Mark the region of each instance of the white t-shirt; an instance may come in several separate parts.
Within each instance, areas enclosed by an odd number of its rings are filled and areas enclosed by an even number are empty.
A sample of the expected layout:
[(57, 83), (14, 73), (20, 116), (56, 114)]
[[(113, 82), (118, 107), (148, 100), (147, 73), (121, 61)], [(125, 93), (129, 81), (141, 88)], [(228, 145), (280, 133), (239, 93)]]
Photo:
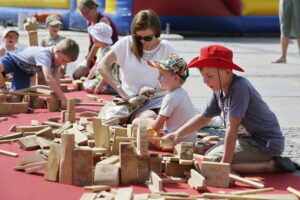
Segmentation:
[[(131, 46), (132, 40), (131, 36), (125, 36), (114, 44), (111, 49), (115, 54), (117, 58), (116, 62), (120, 67), (120, 79), (122, 83), (122, 88), (129, 96), (133, 96), (137, 95), (142, 87), (146, 86), (153, 87), (159, 87), (159, 81), (157, 80), (158, 76), (158, 69), (150, 67), (147, 63), (147, 59), (141, 58), (140, 62), (131, 50)], [(144, 55), (148, 56), (149, 60), (157, 61), (165, 58), (172, 53), (176, 53), (176, 52), (172, 45), (166, 40), (162, 40), (158, 46), (154, 49), (150, 51), (144, 50)]]
[[(175, 131), (183, 125), (193, 117), (195, 116), (195, 110), (189, 96), (185, 90), (181, 88), (178, 88), (168, 93), (164, 96), (161, 108), (158, 115), (162, 115), (168, 117), (168, 119), (166, 122), (165, 126), (167, 133), (173, 132)], [(181, 141), (186, 142), (193, 142), (195, 141), (197, 136), (195, 132), (183, 137)]]

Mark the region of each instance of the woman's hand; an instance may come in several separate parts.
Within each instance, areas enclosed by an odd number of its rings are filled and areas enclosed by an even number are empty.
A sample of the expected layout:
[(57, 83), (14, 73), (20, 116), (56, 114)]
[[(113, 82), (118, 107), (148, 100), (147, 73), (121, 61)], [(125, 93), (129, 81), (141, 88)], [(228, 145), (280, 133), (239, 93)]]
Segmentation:
[(116, 87), (116, 90), (120, 96), (124, 99), (129, 99), (130, 98), (122, 88), (120, 85)]
[(141, 88), (139, 92), (139, 94), (150, 93), (150, 94), (154, 94), (156, 91), (156, 89), (151, 87), (145, 86)]

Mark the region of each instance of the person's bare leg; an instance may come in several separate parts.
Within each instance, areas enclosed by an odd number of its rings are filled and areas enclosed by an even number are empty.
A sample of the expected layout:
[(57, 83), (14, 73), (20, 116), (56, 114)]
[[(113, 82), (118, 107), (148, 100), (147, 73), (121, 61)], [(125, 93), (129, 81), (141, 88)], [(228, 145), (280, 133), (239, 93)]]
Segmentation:
[(273, 63), (286, 63), (286, 56), (289, 43), (289, 37), (286, 36), (282, 34), (280, 39), (281, 49), (281, 54), (280, 58), (274, 61), (271, 62)]
[(237, 173), (268, 173), (279, 172), (280, 170), (277, 166), (273, 159), (267, 162), (253, 163), (242, 163), (232, 164), (232, 170)]

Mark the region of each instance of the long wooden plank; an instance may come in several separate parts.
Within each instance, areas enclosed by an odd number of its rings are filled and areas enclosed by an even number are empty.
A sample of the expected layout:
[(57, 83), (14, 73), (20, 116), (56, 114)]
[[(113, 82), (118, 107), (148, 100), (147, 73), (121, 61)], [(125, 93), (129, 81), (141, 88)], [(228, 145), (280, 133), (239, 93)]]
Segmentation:
[(27, 113), (28, 111), (28, 106), (29, 106), (28, 102), (9, 103), (5, 102), (0, 102), (0, 114), (10, 114)]
[(0, 150), (0, 154), (6, 155), (14, 157), (18, 157), (18, 154), (16, 153), (4, 150)]
[(255, 182), (256, 181), (252, 181), (248, 179), (244, 178), (241, 177), (233, 174), (229, 174), (230, 179), (246, 184), (256, 188), (264, 188), (264, 184)]

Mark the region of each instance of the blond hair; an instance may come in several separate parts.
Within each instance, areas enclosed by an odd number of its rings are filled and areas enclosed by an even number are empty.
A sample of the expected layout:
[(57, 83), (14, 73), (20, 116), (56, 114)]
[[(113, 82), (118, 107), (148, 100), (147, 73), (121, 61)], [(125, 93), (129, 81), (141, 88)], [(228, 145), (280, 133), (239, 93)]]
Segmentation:
[(79, 45), (74, 40), (70, 39), (64, 39), (55, 45), (55, 47), (56, 49), (61, 51), (64, 55), (66, 55), (73, 61), (77, 60), (79, 53)]
[(133, 36), (135, 35), (137, 31), (145, 30), (149, 28), (153, 31), (156, 38), (160, 37), (162, 28), (161, 27), (160, 21), (158, 16), (154, 11), (150, 10), (142, 10), (136, 14), (133, 19), (131, 26), (132, 46), (131, 48), (133, 53), (134, 53), (139, 60), (143, 55), (143, 50), (142, 45), (139, 40), (135, 37)]

